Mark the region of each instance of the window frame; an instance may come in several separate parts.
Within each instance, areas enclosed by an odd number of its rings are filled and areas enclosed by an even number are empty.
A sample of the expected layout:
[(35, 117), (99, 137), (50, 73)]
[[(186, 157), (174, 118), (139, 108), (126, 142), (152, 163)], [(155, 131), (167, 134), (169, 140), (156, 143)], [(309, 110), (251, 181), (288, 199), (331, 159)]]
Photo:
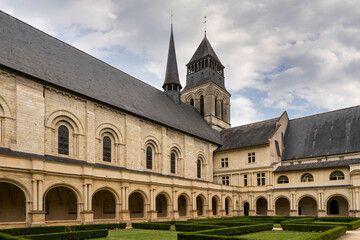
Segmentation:
[(153, 148), (151, 146), (147, 146), (146, 149), (146, 169), (149, 170), (153, 170)]
[(244, 174), (243, 179), (244, 177), (244, 187), (247, 187), (248, 185), (248, 174)]
[(228, 158), (221, 158), (221, 168), (225, 168), (229, 167), (229, 165)]
[(285, 184), (289, 183), (289, 178), (287, 176), (283, 175), (282, 175), (278, 177), (277, 183), (280, 184)]
[[(304, 173), (301, 177), (301, 182), (314, 182), (314, 178), (312, 174), (310, 173)], [(307, 179), (309, 180), (304, 180)]]
[[(105, 136), (102, 138), (103, 144), (102, 143), (103, 147), (103, 162), (111, 162), (112, 158), (112, 141), (110, 137), (109, 136)], [(108, 145), (109, 146), (105, 146), (106, 142)], [(107, 139), (106, 141), (104, 140)]]
[(329, 180), (332, 181), (336, 181), (345, 180), (345, 175), (342, 171), (338, 170), (334, 171), (329, 175)]
[(222, 185), (230, 185), (230, 176), (228, 175), (224, 176), (222, 176)]
[(171, 152), (170, 157), (170, 173), (175, 174), (176, 174), (176, 156), (175, 152)]
[(254, 163), (255, 163), (256, 159), (255, 154), (255, 152), (249, 152), (248, 155), (248, 162), (249, 164)]
[(63, 124), (61, 124), (58, 128), (58, 154), (67, 155), (69, 155), (70, 151), (69, 152), (70, 139), (70, 135), (69, 128)]
[(265, 186), (266, 184), (266, 176), (265, 172), (260, 172), (262, 173), (257, 173), (257, 186)]
[(198, 157), (196, 164), (197, 162), (197, 178), (201, 179), (202, 177), (202, 160), (199, 158)]

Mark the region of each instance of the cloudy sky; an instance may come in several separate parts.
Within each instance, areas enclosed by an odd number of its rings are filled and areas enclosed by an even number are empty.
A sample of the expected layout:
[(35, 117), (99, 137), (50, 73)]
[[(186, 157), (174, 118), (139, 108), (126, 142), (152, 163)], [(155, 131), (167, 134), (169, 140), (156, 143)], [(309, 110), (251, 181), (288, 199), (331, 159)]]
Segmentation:
[(207, 36), (220, 59), (225, 66), (226, 87), (231, 94), (232, 122), (233, 126), (276, 117), (286, 110), (291, 118), (299, 117), (360, 104), (360, 2), (356, 0), (329, 0), (319, 1), (315, 0), (303, 1), (294, 0), (260, 1), (248, 0), (234, 1), (210, 0), (206, 1), (186, 0), (177, 1), (161, 0), (144, 1), (136, 0), (121, 1), (115, 0), (30, 0), (0, 0), (0, 9), (43, 31), (52, 35), (160, 89), (164, 79), (170, 27), (170, 14), (173, 10), (174, 32), (180, 78), (185, 87), (185, 65), (190, 59), (203, 37), (204, 31), (203, 17), (207, 16)]

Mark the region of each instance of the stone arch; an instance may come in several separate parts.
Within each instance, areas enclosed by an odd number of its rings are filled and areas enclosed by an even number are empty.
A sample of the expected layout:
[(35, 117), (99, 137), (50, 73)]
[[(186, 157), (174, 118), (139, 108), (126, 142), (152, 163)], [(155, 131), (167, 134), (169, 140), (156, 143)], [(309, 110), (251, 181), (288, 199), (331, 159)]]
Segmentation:
[(279, 196), (274, 200), (275, 204), (275, 215), (286, 216), (290, 216), (290, 201), (287, 197), (283, 196)]
[(25, 222), (27, 218), (27, 205), (26, 203), (28, 199), (25, 191), (21, 188), (19, 184), (15, 184), (11, 181), (6, 181), (0, 180), (0, 222)]
[(171, 204), (171, 199), (167, 193), (163, 191), (156, 195), (155, 201), (157, 214), (157, 217), (168, 217), (169, 215), (169, 207)]
[(98, 192), (104, 190), (111, 192), (114, 196), (116, 204), (117, 203), (119, 203), (121, 198), (120, 197), (120, 196), (117, 191), (113, 188), (108, 186), (104, 187), (97, 188), (97, 189), (93, 191), (92, 196), (92, 197)]
[(347, 217), (349, 214), (349, 200), (344, 196), (340, 194), (334, 194), (330, 196), (325, 200), (326, 205), (325, 207), (327, 211), (327, 215), (329, 215), (334, 216), (334, 215), (338, 216)]
[(265, 215), (266, 217), (268, 208), (268, 203), (266, 198), (262, 196), (260, 196), (256, 199), (255, 203), (256, 201), (256, 214), (259, 215)]
[(213, 216), (216, 216), (220, 214), (220, 213), (219, 209), (220, 211), (221, 202), (220, 197), (219, 197), (216, 195), (215, 194), (212, 198), (212, 206)]
[(297, 204), (298, 208), (298, 215), (315, 216), (317, 216), (317, 206), (318, 206), (316, 198), (310, 195), (304, 195), (300, 197)]
[(92, 196), (92, 210), (94, 213), (94, 219), (114, 219), (116, 216), (116, 205), (117, 201), (116, 196), (113, 192), (106, 188), (104, 188), (97, 190)]
[(48, 188), (45, 192), (43, 198), (44, 199), (45, 221), (66, 220), (78, 220), (78, 215), (79, 209), (78, 204), (80, 201), (80, 195), (76, 188), (70, 185), (66, 184), (55, 184)]
[(200, 99), (200, 97), (202, 94), (205, 98), (205, 95), (206, 91), (204, 89), (200, 89), (196, 91), (195, 96), (196, 99)]
[(198, 173), (198, 162), (200, 159), (200, 176), (201, 174), (200, 178), (202, 179), (206, 179), (207, 175), (206, 167), (207, 163), (206, 161), (205, 154), (203, 152), (199, 151), (196, 155), (197, 156), (196, 159), (195, 164), (196, 162), (196, 166), (197, 170), (196, 168), (197, 176), (195, 177), (199, 178)]
[(190, 202), (190, 197), (185, 193), (181, 193), (178, 197), (178, 206), (179, 216), (187, 216), (190, 208), (191, 200)]
[[(159, 141), (154, 137), (153, 136), (149, 136), (144, 139), (143, 150), (143, 157), (145, 164), (145, 166), (144, 164), (146, 170), (151, 170), (155, 171), (159, 169), (160, 165), (159, 160), (160, 157), (159, 156), (161, 153), (161, 145)], [(147, 163), (146, 165), (147, 157), (147, 149), (149, 146), (152, 150), (152, 168), (147, 168)]]
[(245, 201), (244, 203), (243, 201), (243, 212), (244, 216), (249, 216), (250, 206), (249, 202)]
[[(170, 146), (169, 158), (170, 162), (170, 173), (183, 175), (184, 169), (183, 153), (179, 145), (175, 143)], [(175, 173), (171, 172), (172, 168), (171, 157), (172, 152), (173, 153), (175, 154)]]
[(122, 144), (123, 146), (123, 138), (120, 132), (115, 125), (108, 123), (103, 123), (97, 127), (96, 132), (97, 147), (96, 151), (98, 160), (102, 162), (103, 162), (103, 141), (105, 137), (109, 137), (111, 141), (111, 162), (119, 162), (120, 158), (120, 148)]
[(232, 201), (230, 197), (229, 196), (225, 198), (225, 207), (224, 205), (225, 213), (226, 215), (230, 215), (232, 210)]
[(64, 121), (67, 122), (73, 127), (74, 133), (83, 135), (84, 133), (83, 127), (80, 121), (75, 115), (68, 111), (64, 110), (58, 110), (48, 115), (50, 116), (46, 119), (45, 126), (49, 128), (55, 129), (58, 122)]
[(130, 215), (130, 218), (145, 218), (146, 216), (146, 209), (145, 207), (147, 203), (147, 197), (145, 193), (143, 191), (138, 189), (139, 190), (135, 190), (130, 193), (128, 199)]
[(12, 118), (12, 116), (9, 105), (7, 103), (4, 98), (0, 96), (0, 116), (2, 116), (8, 118)]
[(195, 100), (195, 95), (193, 93), (189, 93), (186, 98), (186, 103), (190, 104), (191, 99)]
[(198, 196), (197, 194), (196, 201), (196, 205), (197, 215), (199, 216), (203, 216), (205, 213), (205, 207), (206, 197), (205, 199), (204, 195), (200, 194)]

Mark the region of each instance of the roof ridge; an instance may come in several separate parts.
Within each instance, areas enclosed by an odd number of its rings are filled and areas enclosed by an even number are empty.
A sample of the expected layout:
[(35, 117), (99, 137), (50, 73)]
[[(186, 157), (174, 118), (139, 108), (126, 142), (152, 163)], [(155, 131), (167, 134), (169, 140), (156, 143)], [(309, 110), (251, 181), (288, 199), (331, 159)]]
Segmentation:
[(291, 119), (288, 121), (292, 121), (299, 120), (309, 118), (322, 115), (328, 114), (336, 112), (338, 112), (342, 111), (356, 108), (360, 107), (360, 105), (356, 105), (356, 106), (349, 107), (333, 110), (326, 112), (310, 115), (302, 117)]
[(68, 43), (43, 31), (23, 21), (18, 18), (11, 15), (1, 10), (0, 11), (9, 17), (14, 19), (19, 22), (26, 25), (31, 28), (36, 30), (37, 31), (50, 37), (55, 40), (60, 42), (73, 49), (80, 52), (85, 55), (94, 59), (124, 74), (132, 78), (157, 90), (161, 92), (163, 92), (161, 90), (139, 79), (119, 69), (100, 59), (95, 57), (84, 51), (71, 45)]
[[(269, 119), (256, 122), (247, 124), (234, 127), (230, 128), (227, 129), (233, 129), (242, 127), (246, 127), (257, 124), (261, 123), (268, 122), (275, 120), (277, 120), (281, 117), (277, 117), (275, 118)], [(227, 130), (226, 128), (225, 130)]]

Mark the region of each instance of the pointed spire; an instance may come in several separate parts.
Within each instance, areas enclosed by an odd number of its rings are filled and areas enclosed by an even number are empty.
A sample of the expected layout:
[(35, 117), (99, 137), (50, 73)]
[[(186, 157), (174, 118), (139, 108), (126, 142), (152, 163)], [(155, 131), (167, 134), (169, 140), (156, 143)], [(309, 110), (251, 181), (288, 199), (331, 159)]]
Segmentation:
[[(169, 47), (167, 63), (165, 79), (163, 86), (163, 88), (166, 92), (169, 89), (179, 91), (182, 87), (179, 80), (179, 76), (178, 72), (176, 56), (174, 40), (173, 31), (173, 25), (171, 22), (171, 31)], [(168, 85), (172, 87), (170, 88), (165, 87)]]
[(222, 64), (215, 52), (211, 45), (206, 36), (206, 32), (205, 31), (205, 35), (202, 41), (195, 52), (191, 59), (187, 65), (207, 56), (212, 56), (210, 57), (214, 58), (221, 66)]

